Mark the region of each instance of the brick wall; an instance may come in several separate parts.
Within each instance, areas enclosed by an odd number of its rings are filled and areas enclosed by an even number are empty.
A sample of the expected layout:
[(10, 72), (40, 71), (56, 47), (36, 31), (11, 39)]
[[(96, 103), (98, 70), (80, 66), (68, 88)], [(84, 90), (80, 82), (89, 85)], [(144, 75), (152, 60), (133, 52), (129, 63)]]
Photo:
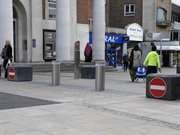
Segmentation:
[(92, 0), (77, 0), (77, 19), (78, 23), (84, 24), (88, 24), (89, 22), (89, 18), (93, 17), (92, 16), (91, 10), (92, 8), (91, 9), (92, 5), (91, 7), (92, 3)]
[[(142, 0), (106, 0), (108, 4), (106, 6), (106, 22), (108, 26), (112, 27), (123, 28), (128, 24), (133, 23), (137, 23), (141, 25), (142, 25)], [(93, 17), (92, 16), (92, 0), (77, 0), (77, 19), (78, 23), (87, 24), (89, 23), (89, 18)], [(131, 4), (135, 4), (136, 6), (136, 12), (135, 16), (124, 16), (124, 4), (128, 4), (127, 3)]]
[[(109, 0), (109, 19), (108, 17), (109, 26), (114, 27), (119, 27), (123, 28), (128, 24), (133, 23), (137, 23), (141, 25), (142, 25), (142, 0), (120, 0), (122, 1), (116, 0)], [(136, 11), (135, 16), (124, 16), (124, 4), (134, 4), (136, 5), (135, 9)]]

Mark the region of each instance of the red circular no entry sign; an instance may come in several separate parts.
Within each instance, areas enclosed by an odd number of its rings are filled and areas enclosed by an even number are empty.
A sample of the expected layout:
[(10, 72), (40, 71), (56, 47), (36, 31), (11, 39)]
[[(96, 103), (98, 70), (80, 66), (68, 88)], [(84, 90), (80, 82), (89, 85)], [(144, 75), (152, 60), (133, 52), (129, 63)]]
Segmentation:
[(160, 77), (156, 77), (152, 79), (149, 83), (149, 88), (150, 86), (149, 90), (150, 94), (155, 98), (160, 98), (164, 96), (166, 94), (167, 90), (167, 85), (165, 81), (161, 78)]
[(15, 68), (9, 67), (8, 70), (8, 79), (11, 80), (15, 80), (16, 74)]

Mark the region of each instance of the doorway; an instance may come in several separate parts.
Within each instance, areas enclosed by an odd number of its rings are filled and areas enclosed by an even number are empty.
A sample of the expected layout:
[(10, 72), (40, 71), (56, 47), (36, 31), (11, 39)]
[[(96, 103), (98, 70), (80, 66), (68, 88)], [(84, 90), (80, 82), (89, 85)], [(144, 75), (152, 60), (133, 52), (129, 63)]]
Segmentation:
[(27, 62), (27, 18), (25, 9), (21, 2), (19, 0), (15, 0), (14, 2), (13, 0), (13, 34), (14, 42), (13, 40), (14, 53), (13, 58), (14, 56), (14, 61), (17, 62)]
[(169, 67), (170, 65), (170, 53), (167, 51), (163, 51), (162, 56), (163, 54), (163, 66), (165, 67)]

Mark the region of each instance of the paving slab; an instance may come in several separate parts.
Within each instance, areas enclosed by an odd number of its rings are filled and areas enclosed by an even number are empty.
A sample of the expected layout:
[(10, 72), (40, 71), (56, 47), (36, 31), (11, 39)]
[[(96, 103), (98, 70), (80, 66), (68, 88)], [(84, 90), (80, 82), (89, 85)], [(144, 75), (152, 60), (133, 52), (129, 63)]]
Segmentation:
[[(156, 135), (154, 134), (163, 135), (179, 135), (180, 129), (180, 100), (170, 101), (145, 98), (145, 82), (140, 80), (136, 82), (132, 83), (127, 72), (123, 72), (120, 70), (116, 72), (106, 72), (106, 90), (102, 92), (95, 92), (94, 88), (95, 82), (93, 79), (88, 80), (86, 79), (80, 79), (74, 80), (73, 73), (61, 73), (61, 85), (56, 87), (51, 86), (51, 73), (34, 73), (33, 82), (9, 82), (4, 79), (0, 79), (0, 92), (14, 95), (53, 102), (60, 102), (60, 104), (52, 104), (33, 106), (29, 106), (21, 108), (16, 108), (4, 110), (0, 110), (0, 135), (73, 135), (133, 135)], [(176, 69), (174, 68), (163, 68), (162, 73), (174, 74)]]

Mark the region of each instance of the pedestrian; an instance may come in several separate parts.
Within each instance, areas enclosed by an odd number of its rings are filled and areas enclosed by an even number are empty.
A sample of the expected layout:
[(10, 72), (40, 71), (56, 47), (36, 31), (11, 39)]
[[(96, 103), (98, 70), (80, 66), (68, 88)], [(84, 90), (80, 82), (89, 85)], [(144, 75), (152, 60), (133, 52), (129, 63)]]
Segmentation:
[(141, 59), (142, 55), (141, 54), (141, 50), (140, 50), (138, 45), (136, 45), (132, 50), (130, 54), (129, 63), (129, 71), (131, 79), (131, 80), (133, 83), (136, 78), (135, 74), (136, 74), (137, 67), (140, 66), (141, 66)]
[(85, 61), (86, 62), (91, 62), (92, 60), (92, 48), (90, 44), (88, 43), (87, 43), (84, 51)]
[(147, 75), (151, 73), (157, 73), (158, 72), (158, 68), (161, 73), (160, 65), (160, 61), (159, 54), (158, 56), (156, 45), (155, 47), (154, 43), (151, 43), (151, 47), (152, 49), (151, 50), (147, 55), (144, 61), (143, 65), (147, 67)]
[(129, 55), (125, 54), (123, 56), (123, 66), (124, 72), (126, 72), (128, 67), (128, 56)]
[(9, 40), (6, 40), (5, 44), (3, 50), (2, 48), (1, 56), (3, 60), (3, 67), (5, 74), (5, 76), (3, 77), (7, 78), (7, 68), (8, 62), (12, 62), (12, 48)]

